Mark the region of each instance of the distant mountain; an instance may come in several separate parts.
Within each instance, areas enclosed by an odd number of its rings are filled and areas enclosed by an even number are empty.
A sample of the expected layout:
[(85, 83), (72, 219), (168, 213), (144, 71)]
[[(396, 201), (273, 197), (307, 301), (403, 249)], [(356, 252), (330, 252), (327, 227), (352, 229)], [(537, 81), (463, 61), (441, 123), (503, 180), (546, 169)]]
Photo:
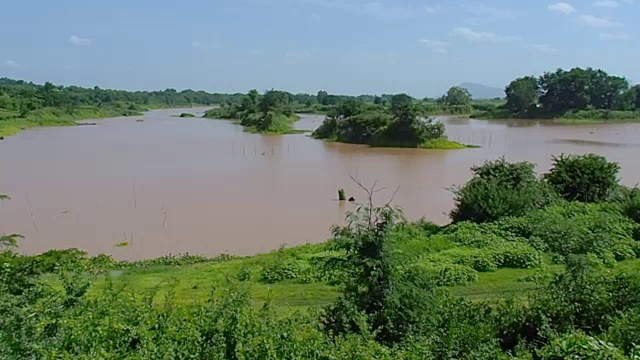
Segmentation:
[(471, 83), (466, 82), (459, 85), (459, 86), (467, 89), (471, 94), (474, 99), (485, 99), (500, 98), (504, 98), (505, 96), (504, 90), (500, 88), (487, 86), (481, 84)]

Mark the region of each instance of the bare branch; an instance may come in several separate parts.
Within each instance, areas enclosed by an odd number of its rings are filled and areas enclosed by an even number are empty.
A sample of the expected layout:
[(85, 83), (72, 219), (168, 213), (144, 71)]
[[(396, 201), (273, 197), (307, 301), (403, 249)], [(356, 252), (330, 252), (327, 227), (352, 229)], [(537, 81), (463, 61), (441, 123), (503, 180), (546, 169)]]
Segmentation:
[(390, 205), (393, 201), (400, 188), (400, 186), (398, 186), (392, 195), (390, 199), (385, 205), (385, 207), (391, 206)]

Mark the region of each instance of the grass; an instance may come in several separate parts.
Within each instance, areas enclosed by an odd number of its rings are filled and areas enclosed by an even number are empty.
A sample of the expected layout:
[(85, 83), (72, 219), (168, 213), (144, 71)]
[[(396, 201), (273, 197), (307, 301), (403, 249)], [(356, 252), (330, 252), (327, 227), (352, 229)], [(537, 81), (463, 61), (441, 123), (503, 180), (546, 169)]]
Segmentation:
[(611, 123), (640, 122), (640, 112), (634, 111), (597, 110), (596, 109), (588, 110), (582, 110), (569, 112), (560, 116), (552, 116), (542, 113), (535, 113), (515, 114), (504, 108), (497, 108), (492, 110), (478, 111), (471, 115), (471, 118), (494, 120), (522, 119), (539, 120), (548, 120), (560, 124), (588, 124)]
[(433, 139), (428, 141), (420, 146), (420, 148), (429, 149), (442, 149), (446, 150), (455, 149), (462, 149), (473, 148), (477, 147), (463, 144), (443, 138), (438, 139)]
[[(116, 287), (130, 287), (137, 290), (139, 294), (155, 291), (155, 300), (160, 301), (171, 292), (177, 302), (184, 305), (207, 300), (213, 294), (221, 294), (230, 281), (239, 281), (243, 272), (250, 274), (244, 281), (250, 285), (252, 301), (257, 307), (269, 300), (283, 313), (328, 305), (335, 301), (339, 295), (340, 288), (325, 282), (315, 282), (305, 283), (299, 280), (286, 280), (271, 284), (260, 281), (263, 265), (279, 261), (305, 261), (319, 256), (335, 255), (325, 243), (299, 246), (249, 257), (229, 257), (219, 261), (186, 265), (142, 265), (135, 267), (109, 270), (96, 278), (89, 294), (95, 294), (103, 290), (109, 281)], [(565, 266), (551, 264), (551, 256), (546, 256), (544, 268), (520, 269), (501, 269), (491, 272), (479, 272), (477, 282), (461, 286), (448, 287), (452, 294), (474, 301), (490, 300), (506, 296), (522, 296), (536, 289), (536, 285), (531, 278), (542, 270), (552, 273), (560, 273)], [(640, 272), (640, 258), (617, 263), (612, 271)], [(416, 248), (411, 245), (405, 249), (411, 253), (436, 253), (453, 245), (437, 246), (433, 248)], [(61, 286), (55, 276), (48, 275), (44, 278), (56, 288)], [(416, 238), (409, 243), (424, 244), (427, 238)]]
[(55, 108), (45, 108), (31, 111), (23, 117), (19, 117), (20, 114), (4, 112), (0, 113), (0, 137), (11, 136), (16, 134), (25, 129), (41, 127), (68, 126), (74, 126), (78, 120), (105, 118), (123, 116), (143, 115), (140, 113), (145, 109), (135, 106), (124, 104), (118, 104), (113, 106), (98, 107), (96, 106), (85, 106), (66, 110)]

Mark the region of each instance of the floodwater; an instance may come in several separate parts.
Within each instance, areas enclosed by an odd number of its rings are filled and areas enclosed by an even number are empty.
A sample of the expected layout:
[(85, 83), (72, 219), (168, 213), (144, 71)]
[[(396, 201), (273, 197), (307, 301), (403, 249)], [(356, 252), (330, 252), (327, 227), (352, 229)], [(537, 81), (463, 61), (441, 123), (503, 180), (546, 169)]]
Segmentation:
[[(410, 219), (426, 218), (439, 223), (447, 223), (447, 212), (454, 206), (448, 187), (468, 181), (470, 166), (503, 156), (510, 161), (526, 160), (538, 164), (538, 172), (549, 169), (551, 154), (596, 152), (622, 164), (622, 182), (633, 186), (639, 180), (640, 124), (622, 124), (566, 126), (527, 121), (493, 122), (464, 119), (444, 119), (450, 139), (483, 146), (477, 149), (457, 150), (379, 149), (318, 141), (304, 135), (270, 136), (250, 134), (228, 121), (196, 118), (188, 119), (170, 117), (186, 110), (162, 110), (146, 113), (143, 122), (136, 122), (136, 117), (101, 120), (94, 126), (31, 129), (0, 141), (0, 192), (11, 196), (12, 200), (0, 202), (0, 230), (5, 233), (19, 233), (26, 236), (20, 243), (21, 252), (37, 253), (56, 248), (80, 248), (92, 254), (108, 253), (119, 259), (136, 259), (183, 253), (214, 255), (224, 252), (248, 255), (277, 248), (281, 245), (323, 241), (329, 236), (331, 224), (341, 223), (346, 212), (356, 206), (335, 201), (340, 187), (359, 201), (365, 201), (365, 193), (350, 179), (349, 173), (369, 187), (375, 183), (386, 190), (376, 193), (376, 201), (386, 202), (399, 186), (393, 203), (404, 209), (405, 216)], [(301, 129), (313, 129), (321, 124), (322, 116), (305, 116), (295, 125)], [(206, 109), (190, 109), (200, 114)], [(115, 246), (125, 241), (129, 246)]]

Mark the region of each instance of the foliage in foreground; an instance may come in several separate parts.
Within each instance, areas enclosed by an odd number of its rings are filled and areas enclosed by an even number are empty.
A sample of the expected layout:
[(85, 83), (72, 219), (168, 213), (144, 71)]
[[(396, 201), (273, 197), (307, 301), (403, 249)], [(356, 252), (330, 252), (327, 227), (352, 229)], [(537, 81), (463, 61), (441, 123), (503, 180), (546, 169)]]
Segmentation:
[(553, 202), (556, 196), (549, 187), (537, 180), (533, 164), (527, 162), (509, 163), (503, 159), (487, 162), (483, 166), (472, 166), (473, 178), (463, 186), (452, 189), (454, 195), (455, 207), (449, 215), (454, 222), (464, 221), (485, 222), (493, 221), (506, 216), (521, 216), (535, 209), (541, 208)]
[[(587, 203), (557, 199), (545, 206), (531, 206), (523, 215), (505, 215), (491, 221), (461, 221), (442, 227), (423, 221), (407, 224), (396, 207), (372, 207), (375, 187), (368, 191), (370, 201), (348, 216), (346, 226), (333, 228), (334, 238), (327, 243), (280, 250), (268, 257), (233, 259), (227, 256), (209, 260), (196, 256), (174, 257), (128, 265), (103, 256), (91, 258), (76, 250), (53, 251), (37, 256), (23, 256), (14, 251), (15, 242), (4, 242), (0, 258), (0, 358), (103, 358), (148, 359), (175, 358), (220, 359), (640, 359), (640, 273), (626, 271), (624, 264), (640, 257), (639, 225), (636, 218), (637, 189), (618, 189), (610, 202)], [(164, 265), (163, 272), (189, 265), (213, 275), (197, 264), (205, 261), (237, 263), (229, 277), (202, 302), (178, 303), (172, 291), (159, 301), (154, 288), (143, 292), (118, 281), (116, 269)], [(290, 284), (330, 283), (339, 287), (341, 296), (329, 306), (290, 313), (278, 312), (271, 301), (256, 303), (250, 296), (250, 287), (259, 284)], [(474, 301), (453, 296), (447, 287), (477, 281), (480, 274), (501, 269), (531, 269), (523, 280), (533, 284), (533, 291), (519, 293), (515, 296)], [(506, 188), (539, 183), (530, 164), (496, 161), (474, 169), (476, 177), (485, 181), (498, 181)]]

